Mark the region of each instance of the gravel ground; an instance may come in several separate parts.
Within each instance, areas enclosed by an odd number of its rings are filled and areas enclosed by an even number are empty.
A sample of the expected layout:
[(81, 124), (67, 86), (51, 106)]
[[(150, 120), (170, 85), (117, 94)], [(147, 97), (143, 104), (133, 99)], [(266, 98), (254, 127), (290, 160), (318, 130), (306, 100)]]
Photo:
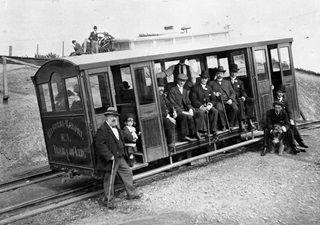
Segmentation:
[(125, 200), (125, 193), (121, 192), (116, 201), (118, 207), (114, 210), (108, 210), (99, 203), (102, 196), (84, 201), (25, 220), (14, 223), (17, 224), (66, 224), (70, 225), (87, 224), (134, 224), (140, 225), (181, 224), (285, 224), (319, 224), (320, 218), (320, 149), (317, 144), (317, 138), (320, 134), (320, 130), (311, 130), (303, 132), (305, 140), (310, 146), (307, 152), (296, 155), (286, 155), (282, 157), (275, 154), (268, 154), (264, 157), (260, 156), (259, 151), (249, 152), (214, 163), (210, 163), (200, 167), (139, 187), (139, 191), (144, 197), (140, 200), (129, 201)]

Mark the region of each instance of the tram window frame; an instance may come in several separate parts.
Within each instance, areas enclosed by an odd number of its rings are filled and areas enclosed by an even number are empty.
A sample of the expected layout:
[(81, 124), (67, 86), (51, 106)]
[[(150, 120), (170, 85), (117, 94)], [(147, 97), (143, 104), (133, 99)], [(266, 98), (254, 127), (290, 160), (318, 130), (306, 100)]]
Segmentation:
[(65, 83), (67, 91), (67, 95), (68, 105), (70, 111), (82, 110), (82, 101), (79, 86), (79, 82), (77, 77), (71, 77), (65, 79)]
[[(268, 75), (267, 64), (266, 51), (263, 49), (259, 49), (254, 51), (256, 63), (256, 68), (258, 81), (270, 80), (269, 79)], [(260, 65), (259, 64), (259, 60), (258, 62), (260, 56), (263, 56), (264, 62)], [(263, 72), (259, 72), (259, 68), (262, 68), (263, 68)], [(255, 53), (261, 52), (261, 54), (259, 55)], [(259, 65), (261, 67), (258, 67), (258, 65)]]
[(53, 98), (54, 102), (54, 111), (57, 112), (62, 112), (67, 111), (67, 106), (68, 104), (65, 97), (66, 95), (65, 83), (64, 80), (58, 72), (53, 72), (51, 75), (50, 84)]
[[(40, 99), (41, 109), (42, 112), (52, 112), (53, 110), (52, 104), (52, 100), (50, 92), (49, 83), (45, 83), (43, 84), (39, 84), (38, 87)], [(44, 88), (45, 87), (47, 88)]]
[(272, 48), (274, 49), (270, 49), (270, 55), (272, 68), (272, 72), (280, 72), (280, 63), (278, 49), (276, 48)]
[(248, 77), (247, 66), (246, 68), (247, 63), (246, 56), (244, 52), (242, 51), (240, 52), (233, 53), (232, 57), (233, 63), (237, 65), (239, 70), (238, 69), (237, 76), (237, 77), (241, 78), (245, 78)]
[(284, 46), (279, 48), (280, 56), (280, 60), (281, 66), (283, 73), (284, 76), (288, 76), (292, 75), (291, 70), (291, 62), (289, 48), (288, 46)]
[[(90, 89), (92, 97), (93, 102), (93, 106), (96, 114), (100, 114), (106, 111), (105, 110), (105, 109), (111, 106), (111, 102), (110, 93), (109, 94), (106, 78), (109, 74), (107, 72), (103, 72), (99, 73), (89, 74)], [(93, 85), (95, 85), (99, 88), (93, 88)], [(96, 79), (96, 81), (94, 81), (94, 76)]]
[(153, 92), (153, 84), (151, 75), (152, 75), (151, 67), (149, 66), (144, 66), (140, 67), (134, 68), (134, 71), (137, 88), (137, 95), (139, 102), (140, 105), (144, 105), (151, 104), (155, 103), (155, 96)]

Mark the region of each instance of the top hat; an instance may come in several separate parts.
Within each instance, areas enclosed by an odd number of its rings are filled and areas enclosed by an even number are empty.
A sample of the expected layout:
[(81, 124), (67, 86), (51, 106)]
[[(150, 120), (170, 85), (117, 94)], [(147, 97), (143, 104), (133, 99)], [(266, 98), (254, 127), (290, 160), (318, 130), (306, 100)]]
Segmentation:
[(279, 91), (283, 92), (284, 94), (286, 91), (286, 87), (284, 85), (280, 85), (276, 88), (276, 92)]
[(278, 105), (282, 106), (283, 108), (283, 103), (279, 101), (274, 101), (273, 106)]
[(157, 79), (157, 83), (159, 87), (164, 87), (164, 82), (163, 78), (159, 77)]
[(239, 71), (238, 66), (237, 64), (231, 64), (230, 67), (230, 72), (238, 72)]
[(117, 111), (117, 109), (113, 107), (109, 107), (105, 113), (103, 114), (106, 116), (111, 115), (120, 116), (120, 115)]
[(176, 77), (180, 80), (184, 80), (183, 81), (189, 80), (188, 79), (187, 75), (183, 74), (178, 74), (178, 77)]
[(209, 78), (210, 77), (209, 72), (209, 70), (203, 70), (201, 73), (200, 77), (203, 78)]
[(94, 26), (93, 29), (97, 29), (97, 26)]

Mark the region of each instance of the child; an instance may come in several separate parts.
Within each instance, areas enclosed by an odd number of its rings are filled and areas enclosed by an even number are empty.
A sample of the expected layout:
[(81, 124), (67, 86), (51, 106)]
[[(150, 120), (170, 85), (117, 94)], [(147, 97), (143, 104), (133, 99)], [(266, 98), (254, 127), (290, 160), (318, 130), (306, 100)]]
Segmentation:
[(138, 139), (138, 135), (136, 132), (135, 124), (136, 125), (135, 119), (135, 115), (130, 113), (129, 113), (125, 116), (125, 120), (124, 122), (126, 126), (123, 129), (124, 132), (131, 135), (133, 139), (133, 141), (131, 142), (126, 142), (125, 144), (126, 150), (126, 154), (128, 158), (128, 163), (130, 167), (133, 167), (134, 161), (135, 163), (134, 153), (136, 153), (137, 152), (136, 141)]

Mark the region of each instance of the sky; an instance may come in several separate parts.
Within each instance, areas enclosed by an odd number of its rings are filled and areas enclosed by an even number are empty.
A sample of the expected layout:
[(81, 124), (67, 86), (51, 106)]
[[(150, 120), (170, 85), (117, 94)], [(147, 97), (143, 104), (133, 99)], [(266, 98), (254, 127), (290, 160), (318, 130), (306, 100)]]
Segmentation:
[(173, 32), (179, 33), (184, 25), (191, 26), (189, 33), (222, 31), (226, 25), (230, 25), (231, 35), (277, 35), (293, 38), (293, 54), (295, 67), (320, 72), (318, 64), (320, 60), (320, 27), (320, 0), (314, 0), (192, 0), (65, 0), (0, 0), (0, 55), (9, 55), (9, 46), (12, 46), (14, 56), (23, 56), (34, 57), (35, 53), (46, 54), (52, 52), (61, 56), (64, 49), (64, 55), (68, 55), (74, 50), (70, 42), (74, 39), (81, 43), (88, 37), (95, 24), (98, 28), (98, 32), (108, 32), (117, 38), (135, 38), (140, 33), (164, 33), (164, 26), (174, 26)]

